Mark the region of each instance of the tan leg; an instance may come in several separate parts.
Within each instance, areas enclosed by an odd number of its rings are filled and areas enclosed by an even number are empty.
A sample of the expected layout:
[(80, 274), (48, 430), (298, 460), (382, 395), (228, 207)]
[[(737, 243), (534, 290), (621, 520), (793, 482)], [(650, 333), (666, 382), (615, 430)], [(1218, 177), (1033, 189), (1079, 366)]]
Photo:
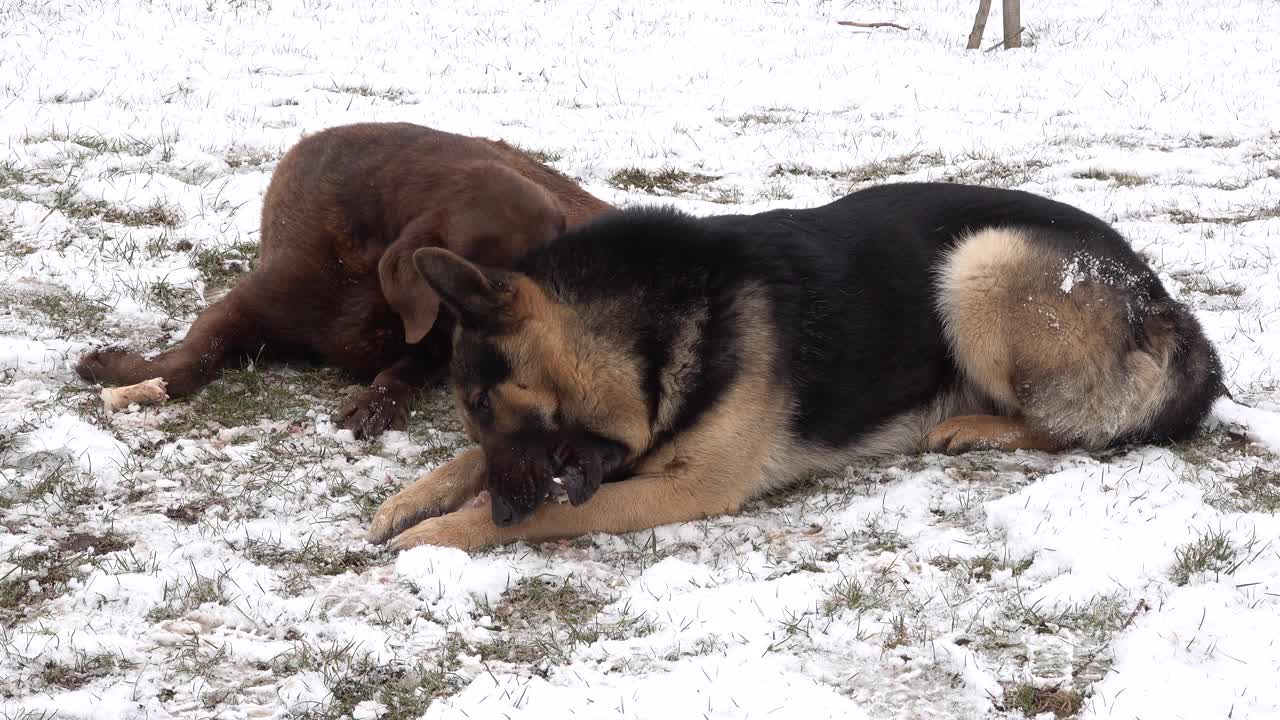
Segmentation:
[(651, 476), (636, 476), (623, 481), (604, 485), (589, 502), (577, 507), (567, 503), (544, 502), (531, 518), (515, 526), (499, 527), (493, 524), (488, 506), (468, 507), (454, 513), (425, 520), (395, 538), (390, 545), (398, 551), (421, 545), (437, 545), (470, 550), (522, 540), (538, 541), (597, 533), (619, 533), (635, 531), (737, 511), (745, 498), (735, 491), (746, 489), (744, 484), (680, 473)]
[(930, 432), (926, 440), (926, 446), (929, 451), (957, 454), (973, 450), (996, 450), (1011, 451), (1020, 449), (1050, 451), (1057, 449), (1053, 442), (1044, 434), (1027, 427), (1023, 419), (1018, 417), (983, 415), (966, 415), (951, 418), (941, 423)]
[[(478, 446), (465, 451), (426, 474), (385, 501), (376, 512), (367, 535), (369, 541), (377, 543), (383, 542), (402, 530), (428, 518), (452, 512), (477, 495), (485, 487), (486, 471), (483, 452)], [(490, 512), (487, 506), (481, 508), (487, 521)]]
[(755, 352), (740, 381), (699, 424), (653, 452), (629, 479), (603, 485), (589, 501), (576, 507), (568, 503), (543, 502), (529, 519), (507, 528), (494, 525), (488, 506), (469, 506), (450, 514), (426, 519), (395, 538), (391, 546), (399, 550), (426, 544), (472, 549), (524, 540), (537, 541), (596, 533), (624, 533), (735, 512), (763, 487), (764, 467), (774, 439), (782, 429), (786, 414), (775, 409), (770, 393), (772, 379), (768, 352)]

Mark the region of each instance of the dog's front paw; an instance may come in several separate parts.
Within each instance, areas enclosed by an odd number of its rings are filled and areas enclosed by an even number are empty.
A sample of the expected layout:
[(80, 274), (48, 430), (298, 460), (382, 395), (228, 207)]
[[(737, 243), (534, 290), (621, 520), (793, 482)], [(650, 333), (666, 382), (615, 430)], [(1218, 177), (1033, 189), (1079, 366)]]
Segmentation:
[(398, 535), (391, 541), (390, 546), (394, 551), (401, 551), (423, 545), (458, 548), (464, 550), (474, 550), (498, 543), (497, 528), (492, 521), (487, 507), (468, 507), (456, 512), (425, 520)]
[(408, 395), (386, 386), (376, 385), (344, 402), (335, 415), (334, 420), (339, 427), (351, 430), (356, 439), (373, 439), (388, 430), (403, 430), (407, 427), (408, 415)]
[(422, 522), (427, 519), (442, 515), (452, 510), (446, 498), (418, 486), (429, 480), (429, 477), (421, 480), (387, 499), (377, 510), (371, 522), (367, 535), (368, 540), (373, 543), (383, 543), (406, 529)]

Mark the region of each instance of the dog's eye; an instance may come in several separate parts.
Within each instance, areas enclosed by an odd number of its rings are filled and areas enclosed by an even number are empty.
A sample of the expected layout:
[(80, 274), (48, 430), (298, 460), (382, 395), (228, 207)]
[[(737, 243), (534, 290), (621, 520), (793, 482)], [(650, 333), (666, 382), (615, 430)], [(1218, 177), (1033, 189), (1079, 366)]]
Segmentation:
[(480, 391), (473, 396), (471, 403), (473, 413), (482, 417), (487, 418), (491, 415), (492, 409), (488, 391)]

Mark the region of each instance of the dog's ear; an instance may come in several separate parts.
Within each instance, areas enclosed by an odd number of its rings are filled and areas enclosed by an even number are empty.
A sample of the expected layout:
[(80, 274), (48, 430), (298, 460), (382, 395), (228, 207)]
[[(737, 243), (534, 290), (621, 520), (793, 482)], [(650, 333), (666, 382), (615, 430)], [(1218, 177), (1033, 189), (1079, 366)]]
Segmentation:
[(421, 249), (421, 245), (407, 236), (389, 246), (379, 261), (378, 272), (381, 289), (384, 297), (403, 322), (406, 342), (416, 345), (431, 330), (437, 318), (440, 304), (440, 297), (424, 279), (415, 266), (414, 255), (415, 250)]
[(479, 267), (455, 253), (443, 248), (423, 248), (414, 252), (413, 261), (420, 276), (439, 296), (441, 300), (454, 314), (462, 326), (475, 329), (488, 328), (500, 323), (505, 316), (511, 297), (510, 290), (504, 284), (492, 282)]
[(567, 216), (553, 194), (509, 167), (493, 163), (481, 163), (466, 170), (460, 180), (462, 187), (455, 205), (451, 206), (442, 235), (443, 246), (479, 265), (507, 269), (520, 260), (524, 255), (560, 235), (566, 228)]

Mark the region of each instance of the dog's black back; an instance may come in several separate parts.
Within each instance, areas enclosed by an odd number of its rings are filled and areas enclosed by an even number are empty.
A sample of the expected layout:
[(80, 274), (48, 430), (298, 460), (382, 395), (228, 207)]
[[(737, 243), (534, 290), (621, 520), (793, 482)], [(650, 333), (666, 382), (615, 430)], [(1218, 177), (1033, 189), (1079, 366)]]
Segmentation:
[[(668, 209), (633, 209), (588, 225), (529, 257), (520, 267), (562, 301), (610, 308), (595, 323), (602, 332), (612, 332), (644, 359), (646, 391), (654, 419), (664, 391), (660, 376), (670, 370), (672, 348), (690, 318), (700, 318), (699, 338), (675, 419), (658, 434), (669, 436), (691, 427), (732, 384), (741, 365), (741, 334), (753, 324), (740, 316), (742, 292), (764, 292), (773, 316), (769, 319), (777, 346), (775, 379), (793, 392), (792, 433), (815, 446), (841, 447), (874, 430), (890, 417), (923, 406), (957, 381), (960, 369), (946, 338), (939, 309), (938, 272), (947, 254), (960, 240), (979, 230), (1008, 227), (1032, 230), (1036, 244), (1066, 257), (1085, 256), (1121, 291), (1110, 296), (1137, 319), (1145, 308), (1172, 303), (1157, 277), (1115, 230), (1098, 218), (1071, 206), (1024, 192), (962, 185), (921, 183), (887, 185), (864, 190), (818, 208), (697, 219)], [(1175, 415), (1152, 437), (1176, 435), (1194, 427), (1220, 389), (1215, 355), (1193, 389), (1176, 402)], [(1192, 318), (1177, 316), (1178, 343), (1205, 342)], [(1143, 344), (1143, 325), (1136, 321), (1127, 342)]]

